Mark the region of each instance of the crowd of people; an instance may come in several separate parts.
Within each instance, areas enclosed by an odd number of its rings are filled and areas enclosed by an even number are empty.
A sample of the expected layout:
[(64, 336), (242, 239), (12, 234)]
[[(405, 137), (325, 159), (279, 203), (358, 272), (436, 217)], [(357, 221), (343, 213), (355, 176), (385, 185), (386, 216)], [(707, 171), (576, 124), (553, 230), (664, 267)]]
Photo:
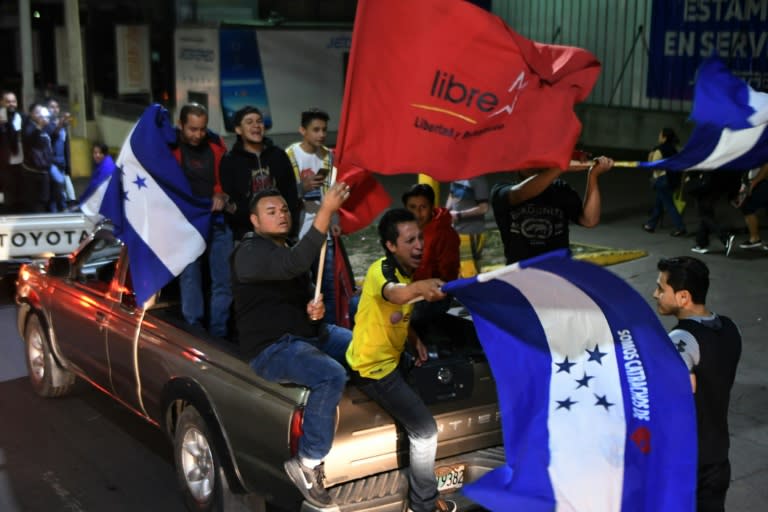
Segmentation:
[(68, 112), (61, 112), (58, 102), (53, 98), (46, 98), (43, 102), (31, 104), (25, 116), (20, 110), (15, 92), (3, 91), (0, 103), (0, 176), (4, 200), (5, 213), (35, 213), (64, 211), (75, 203), (76, 197), (71, 175), (71, 163), (69, 145), (69, 128), (71, 117)]
[[(334, 155), (325, 145), (330, 115), (314, 107), (302, 113), (299, 130), (302, 139), (282, 150), (267, 137), (262, 112), (255, 106), (244, 106), (233, 117), (237, 140), (229, 150), (221, 137), (208, 129), (208, 112), (193, 102), (180, 108), (176, 144), (171, 148), (195, 196), (211, 199), (211, 225), (205, 254), (187, 266), (179, 277), (182, 316), (191, 327), (208, 331), (211, 335), (235, 339), (253, 371), (267, 381), (296, 383), (311, 389), (304, 411), (303, 431), (297, 455), (284, 463), (286, 473), (308, 502), (320, 508), (334, 505), (324, 485), (323, 461), (332, 446), (336, 409), (348, 380), (388, 412), (408, 435), (410, 468), (407, 511), (456, 511), (456, 504), (439, 496), (434, 471), (438, 432), (431, 412), (403, 376), (402, 353), (409, 349), (417, 367), (429, 358), (423, 338), (429, 326), (450, 308), (451, 300), (440, 288), (445, 282), (478, 273), (485, 239), (485, 214), (491, 210), (501, 236), (508, 265), (570, 245), (570, 224), (591, 228), (599, 225), (601, 214), (600, 176), (614, 167), (613, 159), (603, 156), (588, 162), (573, 161), (570, 169), (587, 172), (583, 197), (561, 178), (566, 169), (520, 170), (518, 182), (489, 187), (485, 176), (453, 182), (444, 208), (436, 204), (436, 192), (429, 184), (417, 184), (402, 193), (402, 206), (383, 213), (377, 225), (383, 256), (369, 266), (356, 304), (352, 330), (337, 325), (333, 272), (334, 244), (340, 232), (337, 212), (353, 191), (344, 183), (329, 180)], [(727, 408), (741, 349), (740, 332), (727, 317), (716, 315), (705, 307), (710, 271), (696, 258), (681, 257), (661, 260), (655, 297), (659, 314), (677, 316), (679, 323), (669, 335), (690, 370), (699, 423), (699, 510), (723, 510), (729, 480)], [(18, 114), (13, 93), (4, 93), (0, 131), (6, 203), (30, 211), (61, 211), (70, 203), (67, 114), (61, 114), (55, 101), (33, 105), (25, 119)], [(755, 213), (768, 204), (768, 165), (749, 173), (741, 204), (750, 237), (740, 247), (764, 250)], [(653, 173), (654, 208), (643, 229), (654, 233), (665, 211), (673, 223), (672, 237), (688, 234), (673, 198), (677, 177), (664, 171)], [(694, 252), (707, 253), (709, 233), (717, 235), (729, 250), (734, 238), (714, 223), (711, 210), (716, 193), (690, 187), (702, 217)], [(650, 159), (665, 158), (675, 153), (678, 140), (673, 130), (663, 129)], [(93, 146), (94, 174), (107, 175), (116, 167), (103, 144)], [(314, 285), (321, 272), (320, 290)]]
[[(707, 171), (667, 172), (663, 170), (654, 171), (651, 180), (654, 196), (653, 206), (649, 219), (641, 226), (647, 233), (654, 233), (664, 216), (672, 223), (672, 230), (669, 234), (674, 237), (686, 237), (688, 233), (682, 214), (687, 200), (695, 203), (698, 220), (698, 226), (695, 232), (695, 244), (690, 250), (695, 253), (706, 254), (715, 250), (710, 244), (710, 238), (715, 237), (722, 245), (726, 256), (730, 255), (735, 247), (736, 237), (734, 230), (718, 221), (716, 215), (716, 203), (726, 197), (733, 206), (739, 209), (744, 218), (749, 237), (737, 245), (739, 249), (768, 253), (768, 245), (760, 239), (757, 211), (768, 208), (768, 163), (762, 166), (742, 173), (730, 171)], [(660, 131), (657, 144), (648, 155), (648, 161), (654, 161), (671, 157), (678, 152), (680, 141), (675, 131), (671, 128), (665, 127)]]

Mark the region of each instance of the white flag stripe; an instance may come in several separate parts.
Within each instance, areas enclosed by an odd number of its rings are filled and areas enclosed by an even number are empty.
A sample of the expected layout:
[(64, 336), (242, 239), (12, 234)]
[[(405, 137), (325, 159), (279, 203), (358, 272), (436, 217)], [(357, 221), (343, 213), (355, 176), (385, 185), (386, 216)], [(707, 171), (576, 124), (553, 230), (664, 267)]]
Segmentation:
[(690, 167), (693, 169), (716, 169), (729, 162), (745, 154), (753, 148), (760, 138), (767, 125), (763, 125), (739, 130), (732, 130), (728, 128), (724, 128), (716, 146), (712, 153), (704, 160), (698, 164)]
[(112, 178), (108, 177), (95, 189), (89, 198), (87, 198), (85, 202), (81, 203), (80, 208), (83, 213), (90, 218), (96, 220), (96, 218), (100, 219), (104, 216), (100, 215), (99, 209), (106, 191)]
[[(123, 145), (117, 164), (123, 168), (123, 188), (128, 194), (128, 200), (124, 202), (126, 219), (138, 235), (163, 263), (173, 275), (178, 275), (192, 261), (205, 251), (206, 242), (194, 226), (190, 224), (182, 212), (138, 161), (132, 150), (130, 141)], [(136, 182), (137, 178), (145, 180), (146, 187), (139, 188)]]
[(748, 89), (749, 97), (748, 102), (751, 107), (755, 109), (755, 113), (748, 118), (748, 121), (754, 126), (768, 123), (768, 93), (759, 92), (749, 87)]
[[(588, 295), (560, 276), (529, 267), (523, 272), (510, 272), (499, 278), (520, 290), (533, 307), (545, 332), (553, 361), (548, 422), (551, 461), (548, 469), (557, 502), (557, 512), (578, 511), (614, 512), (621, 509), (624, 470), (623, 470), (626, 433), (623, 399), (613, 337), (607, 320), (599, 307)], [(568, 363), (576, 363), (567, 371), (558, 371), (560, 367), (555, 364), (564, 362), (567, 355)], [(599, 362), (590, 360), (587, 350), (602, 352)], [(590, 377), (588, 385), (579, 387), (576, 379), (583, 379), (585, 374)], [(557, 400), (577, 402), (569, 407), (560, 407)], [(599, 395), (612, 405), (607, 407), (597, 404)], [(574, 333), (580, 333), (581, 339), (574, 339)], [(600, 492), (594, 492), (596, 485), (600, 487)]]

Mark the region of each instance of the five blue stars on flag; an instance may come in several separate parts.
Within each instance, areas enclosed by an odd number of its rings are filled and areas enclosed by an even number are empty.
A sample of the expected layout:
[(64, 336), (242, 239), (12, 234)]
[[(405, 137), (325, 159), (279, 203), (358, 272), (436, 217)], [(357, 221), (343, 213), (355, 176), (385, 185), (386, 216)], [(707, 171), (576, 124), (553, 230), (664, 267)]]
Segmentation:
[[(602, 359), (609, 353), (601, 351), (597, 344), (592, 350), (586, 349), (588, 357), (585, 363), (594, 362), (602, 366)], [(562, 361), (552, 361), (557, 368), (556, 374), (563, 373), (571, 374), (571, 369), (578, 363), (570, 361), (568, 356), (565, 356)], [(599, 395), (593, 392), (594, 397), (596, 401), (593, 405), (597, 407), (602, 407), (607, 411), (616, 404), (608, 400), (607, 394)], [(574, 378), (577, 385), (575, 389), (586, 388), (590, 388), (590, 380), (595, 379), (595, 375), (589, 375), (585, 368), (581, 378)], [(580, 402), (573, 400), (570, 396), (562, 400), (555, 400), (557, 405), (556, 410), (563, 409), (570, 411), (572, 407)]]

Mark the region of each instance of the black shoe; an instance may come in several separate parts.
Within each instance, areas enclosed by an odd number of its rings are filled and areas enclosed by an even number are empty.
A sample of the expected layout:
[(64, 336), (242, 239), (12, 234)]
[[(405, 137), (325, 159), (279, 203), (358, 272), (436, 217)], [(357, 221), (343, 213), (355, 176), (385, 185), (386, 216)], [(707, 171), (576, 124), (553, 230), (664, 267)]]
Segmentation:
[(738, 247), (741, 249), (760, 249), (760, 248), (764, 247), (764, 242), (763, 244), (762, 240), (758, 239), (757, 241), (746, 241), (739, 244)]
[(675, 237), (679, 237), (684, 236), (687, 234), (687, 230), (683, 229), (679, 229), (681, 230), (676, 230), (670, 233), (670, 236)]
[(303, 465), (297, 457), (293, 457), (284, 463), (284, 468), (290, 479), (299, 490), (308, 502), (315, 506), (323, 508), (334, 504), (332, 499), (324, 487), (324, 465), (320, 464), (314, 468), (310, 469)]
[(643, 224), (642, 226), (643, 230), (644, 230), (649, 233), (654, 233), (655, 229), (656, 228), (652, 227), (648, 224)]

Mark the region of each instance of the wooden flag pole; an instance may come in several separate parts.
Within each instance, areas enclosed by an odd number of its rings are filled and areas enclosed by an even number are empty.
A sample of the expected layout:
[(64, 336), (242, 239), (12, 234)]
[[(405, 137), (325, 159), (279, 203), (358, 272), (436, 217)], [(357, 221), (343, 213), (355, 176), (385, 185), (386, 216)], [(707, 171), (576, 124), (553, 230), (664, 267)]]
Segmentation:
[[(315, 293), (313, 301), (315, 303), (319, 302), (319, 297), (321, 293), (321, 286), (324, 270), (324, 264), (327, 248), (327, 232), (322, 245), (318, 262), (318, 268), (316, 282)], [(333, 166), (330, 177), (329, 188), (334, 185), (337, 175), (337, 170), (336, 166)], [(330, 222), (328, 229), (331, 229)]]

